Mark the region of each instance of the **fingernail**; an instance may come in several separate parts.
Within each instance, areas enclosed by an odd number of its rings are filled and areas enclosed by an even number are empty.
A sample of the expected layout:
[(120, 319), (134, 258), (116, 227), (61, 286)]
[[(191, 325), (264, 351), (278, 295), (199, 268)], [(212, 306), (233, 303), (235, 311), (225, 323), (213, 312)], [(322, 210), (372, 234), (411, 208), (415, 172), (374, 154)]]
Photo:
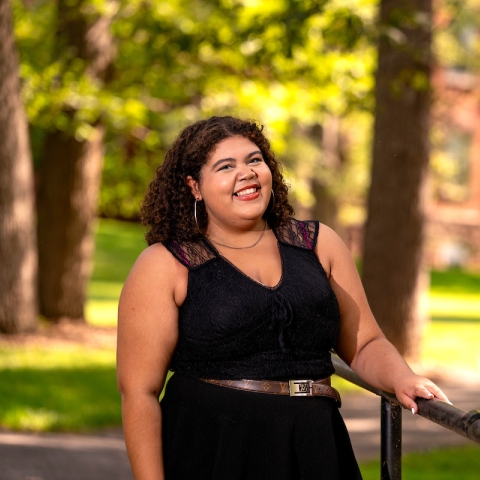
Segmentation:
[(429, 397), (433, 397), (433, 394), (429, 392), (428, 395)]
[(413, 406), (411, 410), (413, 415), (415, 415), (415, 408), (414, 410)]
[(451, 402), (447, 399), (446, 402), (451, 405), (453, 406), (453, 403)]

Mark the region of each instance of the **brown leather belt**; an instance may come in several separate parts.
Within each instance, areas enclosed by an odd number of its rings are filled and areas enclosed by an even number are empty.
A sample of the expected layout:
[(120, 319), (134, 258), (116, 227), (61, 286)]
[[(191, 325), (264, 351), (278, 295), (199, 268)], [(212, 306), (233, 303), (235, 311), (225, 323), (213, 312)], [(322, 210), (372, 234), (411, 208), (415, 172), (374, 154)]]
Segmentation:
[(224, 380), (206, 379), (200, 378), (199, 380), (212, 384), (235, 389), (249, 391), (259, 393), (286, 395), (295, 397), (302, 396), (310, 397), (313, 396), (323, 396), (330, 397), (335, 399), (339, 408), (341, 407), (341, 400), (339, 392), (335, 388), (331, 387), (330, 377), (319, 380), (296, 380), (284, 381), (262, 380)]

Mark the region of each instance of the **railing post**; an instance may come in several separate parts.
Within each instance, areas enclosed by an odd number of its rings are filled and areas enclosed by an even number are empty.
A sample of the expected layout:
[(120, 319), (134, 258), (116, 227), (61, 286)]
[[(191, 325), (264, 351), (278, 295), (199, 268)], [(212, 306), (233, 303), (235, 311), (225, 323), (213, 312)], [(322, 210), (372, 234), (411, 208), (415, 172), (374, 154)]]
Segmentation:
[(401, 446), (402, 440), (402, 407), (391, 403), (382, 396), (381, 399), (381, 480), (401, 480), (401, 460), (402, 450)]

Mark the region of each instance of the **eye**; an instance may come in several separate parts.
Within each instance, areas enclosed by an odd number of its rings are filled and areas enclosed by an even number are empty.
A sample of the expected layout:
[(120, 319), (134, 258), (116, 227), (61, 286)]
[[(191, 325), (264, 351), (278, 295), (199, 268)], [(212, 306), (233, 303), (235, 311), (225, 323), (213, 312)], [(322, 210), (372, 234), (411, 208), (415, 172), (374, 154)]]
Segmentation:
[(233, 165), (229, 164), (226, 164), (222, 166), (217, 170), (219, 171), (225, 170), (224, 171), (231, 169), (232, 167), (233, 169)]
[(251, 159), (250, 158), (249, 163), (259, 163), (263, 162), (263, 158), (259, 157), (255, 157)]

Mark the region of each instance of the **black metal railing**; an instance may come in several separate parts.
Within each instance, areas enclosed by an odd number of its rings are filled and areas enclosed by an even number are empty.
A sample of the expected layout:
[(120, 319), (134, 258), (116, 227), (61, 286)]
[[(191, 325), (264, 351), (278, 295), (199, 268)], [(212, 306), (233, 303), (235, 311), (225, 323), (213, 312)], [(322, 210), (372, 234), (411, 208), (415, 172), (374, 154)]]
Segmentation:
[[(376, 388), (364, 381), (338, 357), (332, 354), (332, 361), (338, 376), (352, 383), (381, 397), (381, 480), (401, 480), (402, 430), (402, 408), (406, 408), (397, 399), (395, 395)], [(467, 412), (441, 401), (417, 398), (416, 402), (418, 406), (418, 415), (423, 417), (480, 444), (480, 409)]]

